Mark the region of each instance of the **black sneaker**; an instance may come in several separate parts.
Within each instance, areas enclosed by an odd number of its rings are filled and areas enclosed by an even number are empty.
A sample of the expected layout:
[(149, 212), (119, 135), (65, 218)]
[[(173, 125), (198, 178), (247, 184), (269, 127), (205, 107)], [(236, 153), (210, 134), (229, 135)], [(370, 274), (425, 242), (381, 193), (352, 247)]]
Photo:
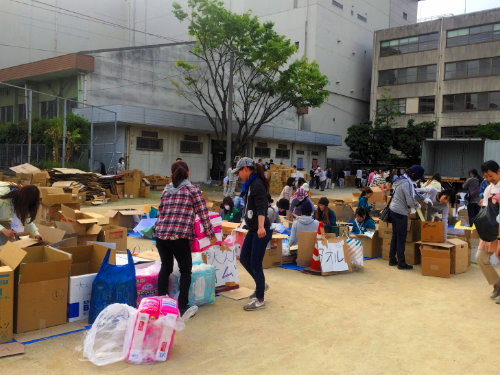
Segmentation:
[(393, 261), (389, 261), (389, 266), (397, 266), (398, 264), (397, 260)]
[(403, 270), (412, 270), (413, 268), (413, 266), (411, 265), (406, 264), (402, 265), (398, 265), (398, 269)]

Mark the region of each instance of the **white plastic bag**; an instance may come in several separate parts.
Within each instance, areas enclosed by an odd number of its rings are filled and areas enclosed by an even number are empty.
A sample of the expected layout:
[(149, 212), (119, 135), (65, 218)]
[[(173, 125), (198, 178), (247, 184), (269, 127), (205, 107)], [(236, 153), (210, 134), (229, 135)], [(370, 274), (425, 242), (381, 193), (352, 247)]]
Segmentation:
[(98, 316), (85, 337), (83, 351), (84, 356), (95, 365), (102, 366), (118, 362), (124, 360), (128, 349), (134, 324), (136, 319), (137, 311), (136, 309), (125, 304), (112, 304), (105, 308)]

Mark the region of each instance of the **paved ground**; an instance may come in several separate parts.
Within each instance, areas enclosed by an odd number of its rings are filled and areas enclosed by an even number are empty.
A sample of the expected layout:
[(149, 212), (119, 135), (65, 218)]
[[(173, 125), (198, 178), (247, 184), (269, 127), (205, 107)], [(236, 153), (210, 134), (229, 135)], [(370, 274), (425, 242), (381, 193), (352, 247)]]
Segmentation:
[[(363, 272), (325, 277), (317, 277), (279, 268), (266, 270), (265, 274), (271, 288), (266, 296), (268, 303), (265, 310), (249, 313), (242, 310), (245, 301), (234, 301), (218, 296), (214, 305), (202, 307), (196, 317), (189, 321), (185, 330), (177, 334), (171, 358), (165, 363), (140, 367), (121, 363), (102, 368), (96, 367), (83, 359), (80, 351), (84, 334), (78, 333), (28, 345), (25, 355), (0, 360), (1, 368), (8, 369), (8, 374), (138, 374), (227, 374), (468, 374), (499, 375), (500, 359), (496, 342), (500, 328), (500, 307), (487, 297), (490, 291), (477, 266), (473, 265), (468, 272), (448, 279), (421, 276), (419, 267), (412, 271), (399, 271), (378, 259), (365, 262), (365, 268)], [(254, 288), (248, 275), (240, 269), (240, 285)]]

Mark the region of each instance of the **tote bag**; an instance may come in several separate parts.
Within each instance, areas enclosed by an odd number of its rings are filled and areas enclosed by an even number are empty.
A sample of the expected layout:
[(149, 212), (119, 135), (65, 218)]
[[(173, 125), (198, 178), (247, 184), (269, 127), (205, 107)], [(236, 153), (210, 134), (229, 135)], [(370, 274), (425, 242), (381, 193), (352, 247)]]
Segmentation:
[(474, 220), (474, 224), (477, 230), (479, 236), (483, 241), (490, 242), (495, 241), (498, 237), (498, 227), (499, 225), (496, 219), (499, 214), (499, 203), (493, 203), (492, 198), (489, 198), (487, 206), (482, 207)]

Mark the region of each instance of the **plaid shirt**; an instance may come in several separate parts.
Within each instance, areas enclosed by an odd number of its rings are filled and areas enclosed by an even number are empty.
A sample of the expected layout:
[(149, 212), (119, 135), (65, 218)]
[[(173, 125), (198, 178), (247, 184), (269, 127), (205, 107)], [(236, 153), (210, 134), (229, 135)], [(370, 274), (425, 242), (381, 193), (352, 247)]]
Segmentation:
[(159, 208), (159, 215), (155, 227), (155, 237), (163, 240), (168, 239), (176, 239), (181, 238), (190, 240), (194, 240), (194, 225), (196, 214), (200, 217), (203, 226), (208, 237), (211, 238), (215, 236), (210, 220), (208, 210), (204, 199), (199, 189), (195, 186), (190, 184), (182, 187), (174, 194), (169, 194), (166, 189), (162, 195)]

